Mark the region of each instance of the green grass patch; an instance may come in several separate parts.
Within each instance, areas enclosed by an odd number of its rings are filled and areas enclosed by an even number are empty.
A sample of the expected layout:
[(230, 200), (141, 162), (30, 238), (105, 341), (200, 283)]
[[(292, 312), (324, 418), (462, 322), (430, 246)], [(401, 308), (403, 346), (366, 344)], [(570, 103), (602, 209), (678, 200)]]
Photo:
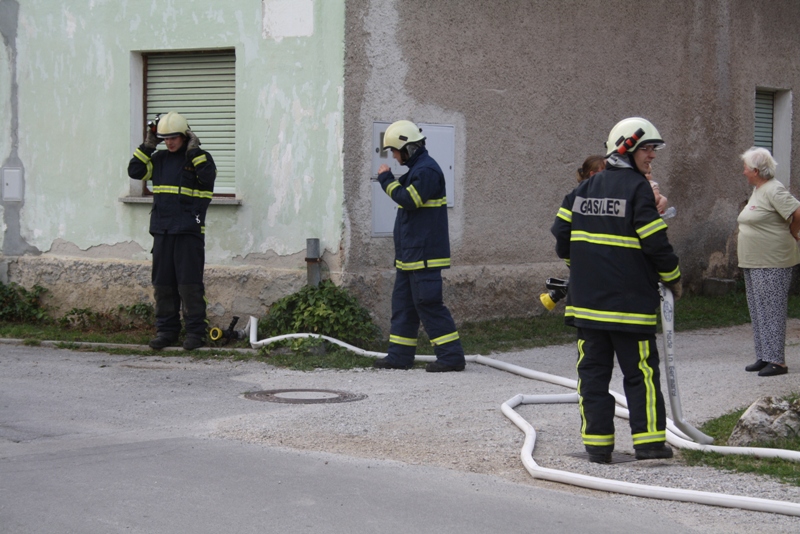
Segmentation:
[[(152, 307), (144, 304), (121, 306), (107, 313), (75, 308), (59, 320), (48, 319), (34, 303), (41, 290), (25, 294), (26, 307), (13, 316), (27, 319), (0, 320), (0, 337), (23, 339), (26, 344), (34, 345), (46, 340), (60, 341), (66, 344), (83, 342), (120, 345), (146, 345), (154, 334)], [(334, 337), (345, 332), (350, 332), (348, 342), (360, 348), (380, 352), (386, 351), (387, 340), (374, 338), (375, 326), (369, 322), (368, 314), (344, 291), (326, 282), (318, 291), (306, 289), (280, 302), (271, 313), (260, 321), (259, 339), (278, 334), (287, 328), (297, 325), (300, 331), (314, 331)], [(575, 342), (575, 329), (564, 325), (563, 313), (551, 312), (528, 318), (508, 318), (460, 324), (459, 329), (461, 341), (467, 354), (493, 354)], [(326, 343), (324, 352), (315, 351), (307, 342), (294, 340), (263, 349), (256, 355), (246, 355), (225, 349), (249, 348), (249, 340), (238, 340), (226, 344), (210, 342), (215, 351), (165, 351), (160, 354), (173, 356), (188, 355), (200, 358), (227, 357), (238, 359), (259, 359), (275, 365), (297, 369), (370, 367), (372, 359), (351, 354), (336, 345)], [(743, 289), (720, 297), (688, 295), (676, 302), (675, 326), (677, 332), (708, 328), (720, 328), (749, 323), (749, 314)], [(418, 344), (418, 355), (432, 355), (434, 351), (425, 333), (421, 329)], [(92, 349), (117, 354), (153, 355), (153, 350), (124, 349)], [(789, 299), (789, 317), (800, 318), (800, 296), (792, 295)], [(11, 306), (6, 304), (10, 314)]]
[[(681, 455), (688, 465), (695, 466), (699, 465), (712, 467), (733, 472), (757, 474), (772, 477), (791, 485), (800, 486), (800, 463), (774, 458), (762, 459), (744, 455), (725, 455), (700, 451), (682, 450)], [(726, 445), (729, 438), (735, 426), (745, 409), (741, 408), (707, 422), (701, 426), (700, 430), (714, 438), (714, 445)], [(796, 437), (766, 442), (753, 444), (754, 447), (760, 447), (800, 451), (800, 437)], [(789, 398), (796, 398), (795, 394)]]
[[(500, 319), (471, 323), (466, 323), (460, 326), (458, 330), (465, 353), (488, 355), (494, 353), (510, 352), (546, 346), (570, 343), (576, 341), (576, 330), (564, 324), (563, 314), (544, 314), (536, 317)], [(426, 337), (421, 336), (419, 353), (433, 354), (432, 348)]]
[[(675, 302), (675, 331), (687, 331), (701, 329), (726, 327), (749, 323), (750, 319), (745, 293), (736, 291), (723, 296), (713, 297), (694, 295), (684, 297)], [(800, 297), (793, 297), (795, 302), (800, 303)]]

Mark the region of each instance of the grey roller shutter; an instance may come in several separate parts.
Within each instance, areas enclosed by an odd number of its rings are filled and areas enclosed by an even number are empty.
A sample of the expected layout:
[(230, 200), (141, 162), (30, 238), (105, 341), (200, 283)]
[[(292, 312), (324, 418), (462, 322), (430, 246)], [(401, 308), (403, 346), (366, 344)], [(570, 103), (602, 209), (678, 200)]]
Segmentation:
[(175, 110), (182, 114), (201, 141), (202, 147), (213, 156), (218, 170), (214, 194), (235, 195), (235, 50), (217, 50), (199, 52), (152, 54), (146, 55), (146, 116), (148, 120), (157, 114)]
[(770, 91), (756, 91), (755, 114), (755, 125), (754, 146), (766, 148), (772, 152), (773, 150), (773, 127), (774, 105), (774, 93)]

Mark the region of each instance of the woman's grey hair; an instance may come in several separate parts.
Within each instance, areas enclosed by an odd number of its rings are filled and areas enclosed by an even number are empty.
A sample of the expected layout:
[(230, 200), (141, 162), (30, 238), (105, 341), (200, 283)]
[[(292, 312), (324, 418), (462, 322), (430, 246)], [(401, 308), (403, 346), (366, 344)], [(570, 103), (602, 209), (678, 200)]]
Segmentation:
[(777, 163), (768, 150), (761, 147), (752, 147), (741, 155), (741, 159), (747, 167), (758, 171), (759, 175), (764, 179), (768, 180), (774, 178)]

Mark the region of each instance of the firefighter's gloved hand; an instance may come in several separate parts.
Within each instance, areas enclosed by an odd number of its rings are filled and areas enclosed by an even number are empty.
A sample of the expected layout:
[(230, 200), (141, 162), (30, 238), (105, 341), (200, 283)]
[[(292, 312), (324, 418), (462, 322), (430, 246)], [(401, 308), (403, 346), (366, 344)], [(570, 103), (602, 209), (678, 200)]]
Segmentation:
[(672, 291), (674, 302), (680, 299), (682, 295), (682, 282), (679, 280), (673, 283), (665, 284), (667, 288), (668, 288)]
[(199, 139), (196, 135), (192, 130), (187, 130), (186, 133), (188, 139), (187, 150), (188, 151), (199, 148), (201, 143)]
[(155, 134), (152, 130), (148, 128), (144, 144), (145, 147), (151, 149), (155, 149), (158, 144), (161, 140)]

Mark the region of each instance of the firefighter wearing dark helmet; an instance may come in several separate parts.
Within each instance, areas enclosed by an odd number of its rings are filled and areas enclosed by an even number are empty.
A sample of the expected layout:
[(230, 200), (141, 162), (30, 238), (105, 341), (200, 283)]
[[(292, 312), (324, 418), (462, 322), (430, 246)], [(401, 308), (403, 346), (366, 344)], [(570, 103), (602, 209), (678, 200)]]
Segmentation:
[(608, 389), (613, 369), (615, 352), (624, 376), (624, 388), (630, 413), (630, 424), (636, 459), (671, 458), (673, 452), (666, 444), (666, 412), (660, 385), (659, 360), (655, 339), (657, 309), (659, 305), (659, 281), (671, 288), (676, 299), (681, 294), (679, 262), (667, 237), (667, 226), (658, 213), (653, 192), (645, 176), (658, 149), (664, 146), (663, 138), (649, 121), (636, 117), (622, 120), (611, 130), (606, 146), (607, 168), (583, 182), (564, 199), (551, 230), (556, 238), (556, 253), (571, 267), (565, 314), (566, 323), (578, 328), (578, 369), (582, 440), (592, 462), (607, 463), (613, 461), (615, 401)]
[(378, 179), (383, 189), (398, 205), (393, 234), (394, 239), (396, 276), (392, 299), (392, 314), (388, 356), (374, 362), (374, 367), (384, 369), (408, 369), (413, 366), (420, 323), (421, 322), (434, 348), (437, 360), (426, 365), (427, 372), (462, 371), (465, 367), (464, 353), (452, 316), (443, 302), (441, 269), (450, 268), (450, 252), (446, 192), (443, 171), (425, 148), (425, 136), (413, 122), (402, 120), (391, 124), (384, 133), (383, 150), (389, 149), (397, 162), (408, 167), (408, 172), (397, 179), (385, 163), (379, 169)]
[[(176, 343), (181, 330), (181, 309), (187, 334), (182, 347), (188, 351), (203, 346), (207, 334), (206, 303), (203, 284), (206, 210), (212, 199), (216, 167), (210, 154), (200, 148), (200, 142), (182, 115), (172, 111), (159, 119), (154, 128), (148, 127), (145, 141), (136, 149), (128, 167), (129, 177), (143, 181), (152, 180), (153, 204), (149, 230), (154, 240), (153, 251), (152, 281), (156, 306), (156, 337), (149, 342), (150, 347), (157, 350)], [(167, 150), (156, 150), (157, 145), (163, 141)]]

